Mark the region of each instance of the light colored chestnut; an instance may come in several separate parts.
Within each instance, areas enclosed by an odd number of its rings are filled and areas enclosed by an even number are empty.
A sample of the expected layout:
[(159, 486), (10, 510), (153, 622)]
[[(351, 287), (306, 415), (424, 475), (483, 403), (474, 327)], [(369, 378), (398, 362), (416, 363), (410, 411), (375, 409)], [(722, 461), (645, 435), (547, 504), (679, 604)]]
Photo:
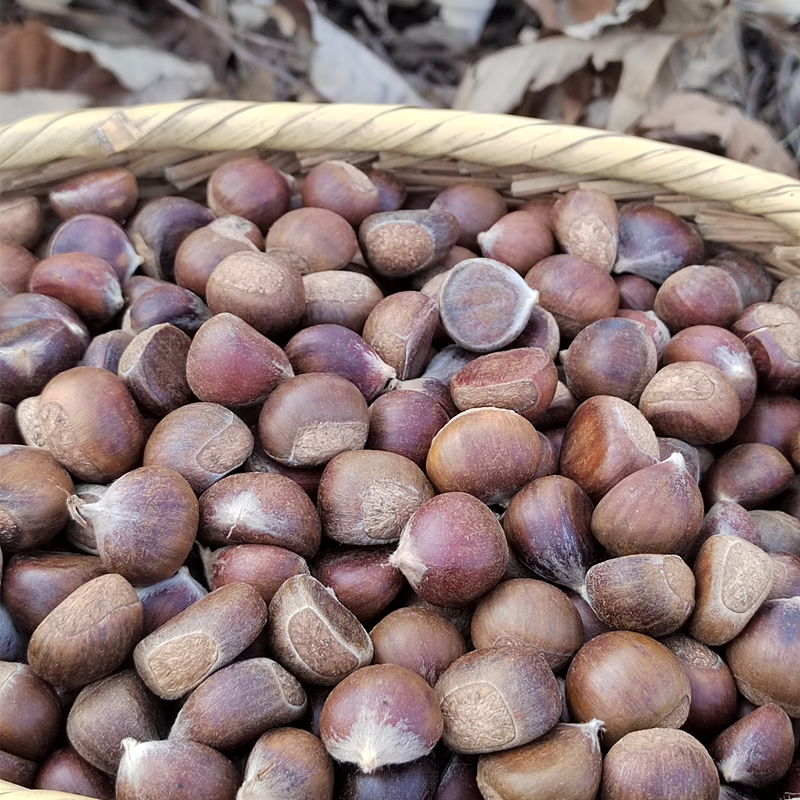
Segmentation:
[(289, 211), (277, 219), (272, 225), (267, 233), (265, 243), (267, 248), (281, 247), (291, 250), (303, 256), (312, 272), (341, 269), (352, 261), (358, 249), (358, 242), (355, 231), (346, 219), (335, 212), (322, 208), (305, 207)]
[(610, 196), (600, 191), (589, 189), (576, 189), (568, 192), (556, 201), (552, 209), (553, 227), (558, 242), (566, 253), (586, 259), (610, 274), (616, 260), (619, 236), (619, 216), (615, 202)]
[(451, 750), (461, 753), (482, 753), (506, 750), (526, 744), (548, 732), (557, 723), (561, 708), (561, 699), (555, 677), (542, 656), (531, 648), (515, 644), (471, 651), (457, 660), (441, 675), (434, 688), (440, 703), (444, 724), (443, 741)]
[(271, 796), (285, 800), (333, 800), (334, 770), (332, 760), (318, 737), (302, 729), (286, 727), (266, 731), (257, 741), (251, 750), (245, 767), (244, 780), (238, 794), (239, 800), (259, 800)]
[(738, 695), (732, 673), (719, 654), (700, 642), (683, 633), (676, 633), (666, 637), (661, 640), (678, 658), (689, 680), (691, 688), (691, 703), (688, 716), (681, 729), (703, 740), (720, 732), (735, 720)]
[(389, 295), (375, 305), (364, 323), (363, 340), (373, 348), (380, 358), (392, 367), (398, 380), (412, 379), (421, 375), (429, 357), (429, 351), (438, 322), (436, 302), (421, 292), (405, 291)]
[(309, 575), (297, 575), (286, 580), (270, 602), (267, 632), (274, 658), (300, 680), (315, 685), (330, 686), (335, 685), (352, 672), (370, 663), (373, 652), (372, 643), (366, 631), (358, 620), (320, 581)]
[(234, 764), (217, 751), (201, 743), (180, 741), (160, 741), (138, 742), (134, 739), (128, 738), (122, 741), (123, 753), (116, 781), (116, 800), (166, 800), (182, 793), (189, 797), (202, 797), (206, 800), (234, 800), (240, 781), (239, 772)]
[(508, 751), (481, 755), (478, 760), (477, 781), (482, 797), (488, 800), (545, 800), (552, 797), (564, 797), (573, 800), (593, 800), (596, 796), (602, 775), (602, 754), (599, 740), (602, 724), (600, 719), (581, 724), (557, 724), (550, 732), (528, 744)]
[(320, 324), (339, 324), (360, 334), (363, 330), (364, 323), (372, 310), (384, 297), (383, 293), (370, 276), (347, 270), (328, 270), (317, 273), (313, 272), (302, 276), (306, 297), (306, 307), (300, 324), (304, 327)]
[(612, 629), (633, 631), (656, 637), (667, 635), (680, 629), (691, 614), (695, 604), (695, 581), (692, 571), (678, 555), (647, 554), (624, 555), (601, 562), (588, 569), (582, 594), (589, 603), (597, 616)]
[[(591, 525), (593, 536), (612, 554), (619, 557), (639, 553), (672, 553), (683, 555), (699, 534), (704, 514), (703, 499), (697, 484), (685, 467), (685, 463), (681, 454), (674, 454), (665, 460), (636, 471), (622, 479), (601, 498), (593, 512)], [(669, 508), (669, 514), (662, 513), (664, 508)]]
[(156, 466), (167, 467), (183, 475), (198, 495), (242, 464), (252, 451), (254, 443), (253, 435), (242, 420), (231, 411), (216, 403), (190, 403), (169, 413), (156, 425), (147, 441), (143, 457), (144, 466)]
[(432, 688), (419, 675), (404, 667), (392, 664), (381, 664), (362, 667), (346, 677), (336, 685), (325, 701), (320, 717), (320, 737), (328, 752), (338, 761), (357, 764), (362, 771), (369, 773), (383, 766), (410, 762), (427, 755), (441, 738), (443, 727), (443, 718), (437, 697)]
[(671, 651), (651, 637), (631, 631), (611, 631), (595, 637), (584, 644), (572, 660), (566, 676), (566, 701), (571, 718), (579, 722), (601, 719), (604, 724), (603, 743), (607, 748), (632, 731), (653, 728), (679, 728), (687, 719), (691, 698), (690, 683), (678, 659)]
[(291, 330), (301, 321), (305, 308), (305, 291), (301, 274), (294, 266), (267, 254), (259, 252), (241, 251), (227, 256), (214, 268), (206, 283), (206, 301), (212, 314), (228, 312), (239, 317), (266, 337), (272, 337)]
[(512, 410), (488, 407), (471, 409), (462, 412), (447, 423), (433, 438), (426, 462), (426, 473), (438, 492), (468, 492), (488, 504), (507, 502), (516, 492), (536, 475), (541, 458), (542, 448), (535, 428), (525, 419)]
[(579, 405), (567, 424), (561, 446), (560, 461), (561, 474), (573, 480), (596, 502), (624, 478), (638, 470), (657, 463), (660, 455), (656, 433), (648, 420), (635, 406), (620, 398), (600, 395), (588, 399)]
[(689, 635), (710, 646), (722, 645), (736, 637), (744, 628), (766, 599), (772, 584), (772, 566), (768, 555), (751, 543), (735, 536), (720, 534), (710, 537), (702, 546), (695, 561), (693, 570), (696, 578), (696, 607), (686, 629)]
[(85, 482), (106, 483), (117, 478), (138, 464), (145, 441), (144, 423), (132, 397), (120, 378), (106, 370), (90, 367), (75, 367), (59, 374), (44, 387), (40, 398), (38, 419), (45, 443), (56, 459), (77, 478)]
[(684, 361), (666, 365), (659, 370), (644, 389), (638, 404), (639, 409), (654, 429), (658, 435), (678, 438), (695, 445), (717, 444), (730, 437), (736, 428), (739, 419), (740, 403), (734, 387), (722, 371), (712, 365), (699, 361)]
[(196, 601), (139, 642), (134, 650), (134, 660), (137, 672), (150, 690), (163, 699), (170, 700), (182, 697), (196, 687), (211, 674), (227, 665), (253, 641), (263, 628), (267, 617), (267, 606), (256, 590), (245, 583), (232, 583), (221, 587)]
[(122, 756), (121, 741), (130, 735), (146, 741), (165, 738), (168, 728), (165, 709), (158, 700), (145, 686), (134, 670), (128, 669), (94, 682), (83, 688), (71, 706), (66, 721), (67, 738), (78, 754), (94, 767), (111, 776), (115, 776)]
[(448, 211), (436, 206), (429, 209), (412, 209), (374, 213), (363, 219), (358, 228), (358, 238), (366, 262), (377, 275), (386, 278), (405, 278), (429, 268), (442, 261), (456, 243), (459, 235), (459, 224), (455, 216)]
[(514, 270), (498, 261), (487, 258), (474, 258), (460, 262), (448, 271), (439, 293), (439, 315), (445, 330), (455, 343), (470, 351), (484, 353), (499, 349), (509, 344), (522, 332), (539, 297), (537, 290), (521, 278)]
[(141, 604), (131, 584), (120, 575), (112, 573), (95, 578), (78, 587), (43, 620), (31, 635), (27, 656), (31, 668), (37, 675), (60, 689), (73, 689), (82, 687), (113, 672), (128, 658), (141, 634), (143, 615)]
[(502, 582), (481, 598), (473, 613), (471, 625), (471, 639), (476, 649), (512, 644), (528, 646), (540, 653), (551, 668), (556, 672), (567, 664), (583, 643), (583, 625), (575, 607), (561, 590), (543, 581), (524, 578), (516, 578)]
[(480, 597), (500, 581), (508, 562), (508, 547), (501, 525), (488, 507), (472, 495), (455, 491), (449, 491), (429, 499), (413, 514), (402, 531), (398, 545), (389, 563), (401, 570), (415, 591), (428, 602), (444, 606), (463, 606)]
[(646, 797), (656, 800), (715, 800), (719, 797), (720, 782), (713, 760), (700, 742), (684, 731), (665, 728), (631, 731), (611, 748), (604, 759), (602, 780), (598, 797), (602, 800), (630, 800)]

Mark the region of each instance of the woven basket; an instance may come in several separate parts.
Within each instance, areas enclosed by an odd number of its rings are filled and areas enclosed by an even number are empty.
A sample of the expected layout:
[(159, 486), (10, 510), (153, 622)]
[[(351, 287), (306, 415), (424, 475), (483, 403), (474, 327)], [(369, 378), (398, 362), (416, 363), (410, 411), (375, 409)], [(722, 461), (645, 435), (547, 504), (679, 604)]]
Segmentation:
[[(777, 279), (800, 273), (800, 181), (698, 151), (629, 136), (514, 116), (392, 106), (275, 104), (199, 100), (187, 102), (45, 114), (0, 127), (0, 195), (45, 194), (53, 184), (68, 177), (108, 165), (126, 165), (139, 179), (142, 197), (183, 191), (204, 198), (203, 182), (219, 163), (239, 155), (256, 153), (287, 173), (300, 174), (329, 158), (343, 158), (359, 166), (391, 170), (404, 180), (410, 193), (430, 193), (457, 182), (478, 180), (500, 191), (512, 208), (533, 196), (562, 192), (576, 187), (601, 189), (619, 200), (648, 199), (696, 223), (706, 242), (759, 254)], [(0, 780), (1, 800), (74, 800), (77, 795), (41, 790), (26, 790)]]

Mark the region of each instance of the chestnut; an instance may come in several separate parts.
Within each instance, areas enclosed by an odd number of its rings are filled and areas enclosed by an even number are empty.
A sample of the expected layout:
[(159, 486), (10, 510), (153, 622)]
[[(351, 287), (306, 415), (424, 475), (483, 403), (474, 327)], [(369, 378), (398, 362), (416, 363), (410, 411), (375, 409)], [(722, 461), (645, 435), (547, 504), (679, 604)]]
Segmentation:
[(53, 792), (64, 792), (83, 797), (93, 797), (99, 800), (114, 800), (114, 779), (93, 767), (80, 757), (72, 747), (65, 746), (54, 749), (42, 764), (36, 776), (33, 788), (49, 790)]
[(268, 729), (293, 722), (302, 716), (307, 706), (306, 694), (299, 682), (279, 664), (268, 658), (250, 658), (229, 665), (213, 673), (191, 692), (181, 707), (169, 732), (169, 741), (196, 741), (222, 751), (236, 750), (251, 744)]
[(269, 395), (260, 412), (258, 431), (261, 442), (268, 455), (286, 466), (295, 467), (310, 467), (323, 465), (336, 455), (347, 450), (362, 449), (367, 439), (369, 420), (366, 401), (357, 387), (349, 381), (337, 375), (313, 372), (295, 376), (283, 382)]
[(7, 240), (0, 239), (0, 299), (4, 296), (9, 296), (27, 291), (30, 276), (37, 263), (36, 257), (29, 251), (20, 245)]
[(575, 189), (568, 192), (556, 201), (552, 209), (553, 228), (557, 239), (563, 250), (567, 253), (590, 261), (606, 272), (610, 272), (616, 260), (619, 237), (619, 214), (614, 199), (607, 194), (593, 189)]
[(207, 186), (207, 204), (218, 217), (226, 215), (236, 215), (252, 221), (258, 226), (262, 233), (266, 233), (276, 220), (289, 210), (290, 192), (287, 180), (279, 170), (267, 162), (254, 156), (248, 156), (228, 161), (216, 168), (209, 178)]
[(325, 701), (320, 716), (320, 737), (328, 752), (338, 761), (356, 764), (363, 772), (370, 773), (383, 766), (410, 762), (427, 755), (441, 738), (443, 727), (443, 718), (435, 692), (419, 675), (404, 667), (392, 664), (378, 664), (359, 668), (336, 685)]
[(480, 597), (500, 581), (508, 562), (508, 547), (501, 525), (488, 507), (472, 495), (456, 491), (449, 491), (425, 501), (411, 517), (402, 531), (398, 546), (388, 563), (401, 570), (413, 588), (424, 599), (437, 605), (448, 606), (463, 606)]
[(306, 297), (306, 305), (301, 324), (304, 327), (325, 323), (342, 325), (360, 334), (371, 311), (385, 296), (370, 276), (346, 270), (327, 271), (313, 272), (302, 276)]
[(161, 323), (171, 323), (192, 338), (202, 324), (210, 318), (211, 312), (204, 302), (193, 292), (171, 283), (163, 282), (150, 288), (145, 285), (141, 287), (145, 291), (133, 293), (122, 318), (122, 329), (134, 335), (140, 333), (148, 328)]
[(498, 261), (487, 258), (474, 258), (460, 262), (447, 272), (439, 294), (439, 315), (444, 328), (453, 341), (468, 350), (483, 353), (499, 349), (509, 344), (521, 333), (528, 321), (532, 306), (537, 303), (539, 296), (537, 290), (519, 276), (514, 270)]
[(145, 686), (134, 670), (128, 669), (94, 682), (83, 688), (74, 701), (67, 716), (66, 727), (67, 738), (80, 756), (93, 766), (108, 775), (115, 776), (122, 756), (121, 743), (125, 737), (134, 736), (144, 740), (164, 739), (168, 730), (165, 709), (158, 700)]
[(542, 446), (535, 428), (523, 417), (509, 409), (489, 407), (468, 409), (455, 416), (433, 438), (426, 462), (426, 473), (438, 492), (468, 492), (487, 504), (506, 503), (523, 486), (535, 477), (541, 460)]
[(343, 216), (324, 208), (305, 207), (289, 211), (278, 218), (271, 226), (267, 233), (265, 243), (267, 248), (286, 248), (299, 254), (305, 258), (311, 272), (341, 269), (352, 261), (358, 249), (358, 242), (353, 228)]
[(425, 608), (406, 606), (392, 611), (381, 619), (369, 633), (374, 649), (373, 664), (391, 663), (405, 667), (417, 673), (433, 686), (442, 673), (458, 658), (467, 652), (465, 640), (453, 623), (441, 616)]
[(186, 741), (160, 741), (138, 742), (132, 738), (125, 738), (122, 743), (123, 751), (116, 782), (116, 800), (140, 800), (145, 797), (152, 800), (167, 800), (183, 794), (188, 797), (202, 797), (206, 800), (234, 800), (240, 782), (238, 770), (234, 764), (217, 751), (201, 743)]
[(0, 239), (11, 241), (28, 249), (34, 249), (39, 241), (42, 233), (44, 218), (43, 208), (40, 202), (35, 196), (27, 195), (22, 195), (14, 197), (6, 198), (0, 202)]
[(86, 173), (59, 183), (50, 190), (48, 197), (52, 209), (63, 220), (84, 213), (95, 213), (122, 222), (129, 216), (136, 206), (139, 194), (136, 177), (131, 171), (123, 167), (112, 167)]
[(601, 559), (601, 549), (590, 528), (593, 506), (587, 494), (571, 479), (558, 475), (537, 478), (522, 488), (511, 500), (502, 519), (504, 530), (511, 548), (527, 568), (546, 580), (575, 589), (582, 585), (587, 570)]
[(566, 666), (583, 643), (583, 624), (575, 607), (561, 590), (543, 581), (524, 578), (514, 578), (500, 583), (481, 598), (473, 613), (471, 624), (471, 639), (476, 649), (512, 644), (528, 646), (539, 652), (554, 672)]
[(80, 586), (48, 614), (31, 635), (27, 655), (32, 671), (59, 689), (73, 689), (82, 687), (113, 672), (128, 658), (141, 634), (143, 615), (141, 603), (130, 583), (120, 575), (112, 573), (95, 578)]
[(561, 698), (555, 677), (542, 656), (529, 646), (506, 645), (470, 651), (452, 663), (439, 678), (434, 687), (444, 721), (443, 742), (456, 753), (484, 753), (506, 750), (526, 744), (548, 732), (557, 723), (561, 708)]
[(513, 211), (503, 216), (477, 236), (477, 241), (483, 256), (497, 260), (509, 266), (523, 276), (536, 264), (543, 259), (554, 254), (556, 248), (554, 238), (550, 227), (535, 216), (526, 211)]
[(567, 423), (561, 446), (560, 463), (561, 474), (577, 483), (596, 503), (611, 489), (624, 478), (638, 470), (658, 462), (660, 454), (656, 433), (645, 415), (633, 405), (619, 398), (599, 394), (588, 399), (579, 405)]
[(458, 238), (456, 244), (462, 247), (475, 250), (479, 234), (488, 230), (507, 213), (506, 204), (499, 192), (492, 188), (475, 182), (453, 184), (442, 190), (431, 203), (430, 208), (447, 211), (455, 217), (458, 223)]
[(528, 744), (511, 750), (482, 755), (478, 759), (477, 782), (484, 798), (510, 800), (535, 800), (559, 796), (576, 800), (592, 800), (597, 795), (602, 773), (602, 755), (599, 740), (602, 723), (599, 719), (582, 724), (557, 724), (551, 731)]
[(270, 795), (287, 800), (332, 800), (334, 780), (333, 763), (318, 737), (304, 730), (288, 727), (280, 727), (268, 731), (259, 738), (251, 750), (246, 763), (243, 783), (238, 794), (239, 800), (259, 800)]
[(267, 617), (267, 606), (256, 590), (245, 583), (232, 583), (221, 587), (196, 601), (139, 642), (133, 652), (136, 670), (151, 692), (166, 700), (173, 700), (184, 696), (212, 674), (232, 661), (253, 641), (263, 628)]
[(681, 730), (659, 727), (653, 729), (632, 731), (615, 743), (604, 759), (602, 780), (598, 797), (602, 800), (632, 800), (644, 797), (660, 800), (716, 800), (720, 795), (720, 782), (713, 760), (703, 745), (691, 735)]
[(597, 718), (604, 722), (603, 744), (610, 747), (631, 731), (652, 728), (679, 728), (687, 719), (691, 698), (690, 683), (677, 657), (666, 647), (649, 636), (631, 631), (611, 631), (595, 637), (584, 644), (572, 660), (566, 675), (566, 702), (571, 718), (581, 723)]
[(347, 544), (380, 544), (397, 541), (408, 520), (423, 503), (434, 496), (434, 488), (419, 467), (403, 456), (379, 451), (353, 450), (337, 454), (326, 466), (320, 482), (317, 501), (324, 533), (333, 540)]
[(358, 620), (320, 581), (309, 575), (296, 575), (285, 580), (270, 602), (267, 633), (275, 659), (302, 681), (314, 685), (330, 686), (338, 684), (343, 678), (371, 661), (373, 653), (372, 643), (366, 631)]
[(190, 575), (188, 567), (182, 566), (174, 576), (146, 587), (140, 587), (135, 590), (142, 604), (143, 612), (143, 626), (142, 633), (143, 637), (148, 635), (178, 614), (190, 605), (208, 594), (208, 590)]

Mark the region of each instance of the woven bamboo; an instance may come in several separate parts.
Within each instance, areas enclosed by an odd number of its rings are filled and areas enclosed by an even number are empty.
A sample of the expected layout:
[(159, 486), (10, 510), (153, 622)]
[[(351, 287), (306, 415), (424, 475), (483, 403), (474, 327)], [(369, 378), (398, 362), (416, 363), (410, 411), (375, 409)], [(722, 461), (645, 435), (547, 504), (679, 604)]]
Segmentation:
[[(240, 153), (257, 153), (287, 173), (300, 174), (327, 158), (344, 158), (360, 166), (392, 170), (405, 181), (410, 193), (436, 190), (456, 182), (478, 180), (499, 190), (512, 207), (533, 196), (561, 192), (578, 187), (599, 188), (620, 200), (649, 199), (695, 222), (707, 241), (759, 254), (777, 279), (800, 273), (800, 181), (702, 152), (621, 134), (505, 115), (373, 105), (326, 105), (197, 100), (176, 103), (96, 109), (41, 115), (0, 127), (0, 195), (45, 194), (56, 181), (107, 165), (126, 165), (139, 177), (142, 196), (202, 188), (201, 184), (218, 164)], [(80, 800), (78, 795), (42, 790), (28, 790), (0, 780), (0, 799), (9, 800)]]
[(599, 188), (622, 200), (648, 198), (696, 222), (706, 240), (759, 253), (777, 277), (800, 273), (800, 181), (706, 153), (631, 136), (506, 115), (377, 105), (270, 103), (195, 100), (186, 102), (64, 112), (32, 117), (0, 128), (0, 193), (44, 192), (53, 182), (106, 163), (128, 165), (141, 179), (161, 175), (177, 190), (203, 180), (220, 160), (242, 151), (256, 151), (287, 172), (301, 172), (324, 158), (337, 157), (397, 172), (416, 191), (477, 178), (497, 188), (511, 202), (579, 186)]

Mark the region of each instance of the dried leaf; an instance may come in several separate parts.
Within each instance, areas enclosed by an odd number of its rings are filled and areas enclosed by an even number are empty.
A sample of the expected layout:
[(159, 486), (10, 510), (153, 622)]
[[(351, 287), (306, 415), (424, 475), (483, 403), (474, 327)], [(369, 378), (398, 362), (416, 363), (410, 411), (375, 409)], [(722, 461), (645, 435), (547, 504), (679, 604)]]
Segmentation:
[(791, 22), (795, 22), (800, 20), (800, 6), (796, 0), (734, 0), (735, 5), (744, 11), (755, 13), (774, 15), (782, 17)]
[(331, 102), (343, 102), (403, 104), (430, 106), (391, 64), (379, 58), (352, 36), (333, 23), (318, 11), (312, 0), (307, 0), (312, 16), (312, 27), (313, 37), (317, 45), (312, 55), (309, 76), (315, 90)]
[(588, 39), (597, 36), (604, 28), (624, 24), (634, 13), (644, 10), (651, 4), (652, 0), (526, 0), (527, 4), (534, 8), (540, 16), (544, 25), (548, 28), (562, 31), (570, 36)]
[(599, 71), (612, 61), (623, 61), (623, 73), (629, 72), (627, 96), (637, 101), (635, 115), (621, 107), (616, 111), (616, 124), (626, 128), (641, 112), (637, 102), (643, 101), (674, 41), (674, 37), (667, 37), (656, 34), (620, 31), (610, 33), (590, 41), (563, 36), (551, 37), (528, 44), (502, 49), (478, 61), (466, 74), (460, 86), (454, 104), (455, 108), (504, 113), (513, 110), (527, 90), (535, 92), (562, 83), (566, 78), (589, 62)]
[(710, 135), (717, 137), (725, 149), (726, 157), (766, 169), (795, 177), (800, 175), (797, 164), (777, 141), (769, 128), (762, 122), (745, 117), (738, 108), (698, 93), (681, 92), (669, 96), (660, 107), (652, 110), (641, 120), (639, 126), (641, 133), (652, 133), (660, 131), (672, 132), (679, 137), (689, 138)]
[(76, 109), (89, 106), (92, 101), (91, 95), (74, 92), (55, 91), (46, 89), (28, 89), (10, 93), (0, 93), (0, 124), (4, 125), (31, 115)]
[(50, 36), (57, 42), (73, 51), (90, 53), (96, 62), (114, 74), (121, 84), (135, 94), (128, 101), (137, 103), (184, 99), (201, 94), (214, 84), (213, 72), (207, 64), (202, 62), (187, 62), (166, 51), (140, 46), (116, 47), (63, 30), (49, 29)]
[(495, 4), (495, 0), (436, 0), (436, 4), (440, 7), (439, 18), (445, 27), (461, 32), (467, 45), (474, 44), (480, 37), (491, 11)]

